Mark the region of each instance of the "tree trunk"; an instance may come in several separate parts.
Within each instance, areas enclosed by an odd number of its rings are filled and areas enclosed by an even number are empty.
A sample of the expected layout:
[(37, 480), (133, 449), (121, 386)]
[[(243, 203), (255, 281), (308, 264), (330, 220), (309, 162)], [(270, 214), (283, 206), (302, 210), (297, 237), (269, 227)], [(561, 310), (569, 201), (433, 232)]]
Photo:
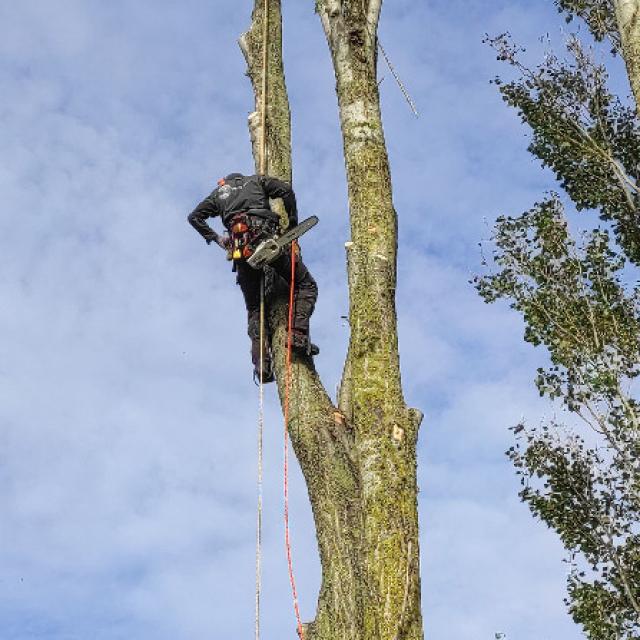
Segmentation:
[[(391, 197), (390, 171), (382, 130), (376, 74), (376, 31), (381, 1), (364, 0), (357, 8), (338, 1), (317, 4), (334, 60), (348, 180), (352, 237), (347, 250), (351, 335), (337, 408), (326, 393), (310, 359), (294, 355), (289, 432), (307, 484), (313, 513), (322, 569), (322, 581), (315, 620), (305, 626), (305, 640), (416, 640), (422, 637), (420, 594), (416, 469), (416, 438), (422, 415), (404, 404), (400, 378), (395, 307), (397, 224)], [(267, 128), (268, 173), (290, 180), (291, 170), (289, 110), (282, 66), (280, 0), (269, 0), (269, 40)], [(240, 40), (256, 97), (256, 111), (248, 118), (256, 157), (259, 142), (262, 75), (263, 0), (255, 0), (251, 29)], [(278, 386), (282, 400), (285, 380), (285, 302), (281, 296), (269, 311)]]
[(616, 17), (622, 45), (622, 51), (636, 104), (636, 110), (640, 118), (640, 0), (614, 0)]

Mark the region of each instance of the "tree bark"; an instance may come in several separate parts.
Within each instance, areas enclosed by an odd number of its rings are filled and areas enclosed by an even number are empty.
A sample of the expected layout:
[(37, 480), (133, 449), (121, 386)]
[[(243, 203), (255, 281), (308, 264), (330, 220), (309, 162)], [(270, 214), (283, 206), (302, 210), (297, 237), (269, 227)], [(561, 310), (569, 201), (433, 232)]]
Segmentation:
[(614, 0), (616, 18), (621, 39), (622, 51), (636, 104), (636, 110), (640, 118), (640, 0)]
[(377, 77), (377, 28), (382, 0), (351, 2), (345, 0), (322, 0), (316, 3), (334, 64), (350, 207), (351, 237), (347, 252), (351, 337), (341, 385), (340, 406), (355, 430), (356, 454), (360, 462), (364, 526), (363, 567), (367, 575), (363, 638), (421, 638), (419, 559), (416, 468), (416, 440), (422, 414), (406, 407), (402, 393), (398, 349), (395, 299), (397, 239), (397, 218), (393, 204), (389, 165), (381, 118)]
[[(322, 570), (322, 579), (315, 620), (305, 625), (305, 640), (416, 640), (422, 637), (419, 567), (416, 466), (416, 438), (422, 415), (404, 404), (400, 378), (395, 305), (397, 226), (391, 195), (390, 172), (381, 121), (376, 73), (376, 33), (381, 0), (350, 3), (335, 0), (317, 3), (335, 66), (348, 183), (352, 235), (347, 254), (351, 335), (337, 407), (323, 387), (311, 359), (294, 355), (290, 415), (288, 430), (308, 488), (315, 525)], [(282, 59), (280, 0), (269, 0), (269, 42), (267, 128), (268, 174), (291, 179), (290, 122)], [(258, 166), (262, 73), (263, 0), (255, 0), (251, 28), (240, 40), (256, 99), (256, 111), (249, 116), (249, 127)], [(278, 389), (283, 400), (285, 381), (286, 302), (281, 294), (271, 306), (269, 317)]]

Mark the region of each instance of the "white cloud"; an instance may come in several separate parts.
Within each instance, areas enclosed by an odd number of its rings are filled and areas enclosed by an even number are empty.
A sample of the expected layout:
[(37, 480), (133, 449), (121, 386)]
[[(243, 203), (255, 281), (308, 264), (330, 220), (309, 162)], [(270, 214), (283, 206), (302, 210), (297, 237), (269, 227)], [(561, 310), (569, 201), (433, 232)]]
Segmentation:
[[(0, 624), (7, 639), (146, 638), (179, 640), (250, 634), (253, 626), (253, 547), (256, 395), (251, 382), (244, 308), (226, 261), (187, 227), (186, 215), (221, 173), (251, 168), (245, 120), (253, 99), (235, 39), (248, 24), (249, 11), (218, 2), (59, 2), (54, 5), (28, 0), (0, 8), (0, 133), (2, 209), (0, 216), (0, 493)], [(508, 443), (506, 428), (523, 413), (537, 420), (543, 409), (531, 387), (534, 363), (544, 356), (522, 345), (520, 322), (503, 308), (483, 306), (467, 281), (479, 266), (478, 242), (487, 230), (482, 217), (527, 208), (549, 176), (534, 174), (514, 115), (504, 108), (487, 81), (495, 72), (492, 57), (480, 44), (484, 32), (511, 28), (528, 38), (548, 29), (551, 11), (532, 10), (527, 3), (413, 3), (406, 0), (383, 11), (382, 40), (424, 115), (415, 121), (387, 72), (382, 87), (401, 233), (399, 303), (403, 373), (409, 401), (425, 411), (420, 453), (424, 609), (428, 638), (478, 639), (502, 630), (519, 639), (579, 637), (563, 612), (564, 571), (557, 543), (517, 504), (515, 478), (502, 454)], [(305, 257), (321, 288), (312, 334), (323, 350), (317, 362), (331, 392), (339, 378), (347, 334), (343, 244), (348, 238), (348, 211), (332, 73), (321, 29), (310, 5), (287, 3), (287, 71), (293, 106), (295, 181), (302, 212), (320, 214), (321, 224), (304, 244)], [(281, 536), (281, 420), (273, 391), (269, 389), (266, 444), (265, 636), (292, 634), (293, 624)], [(312, 616), (318, 582), (314, 535), (301, 477), (296, 469), (292, 478), (294, 546), (304, 617)], [(463, 601), (465, 616), (451, 621)]]

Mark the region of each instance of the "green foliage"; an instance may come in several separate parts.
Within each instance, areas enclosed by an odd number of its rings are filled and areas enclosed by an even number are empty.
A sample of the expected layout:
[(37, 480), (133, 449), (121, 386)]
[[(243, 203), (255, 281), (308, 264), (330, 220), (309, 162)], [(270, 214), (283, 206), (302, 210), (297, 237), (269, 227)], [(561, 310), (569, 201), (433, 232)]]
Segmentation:
[[(599, 228), (586, 236), (584, 247), (578, 248), (569, 234), (560, 199), (555, 195), (518, 217), (498, 217), (494, 239), (495, 247), (493, 258), (498, 271), (475, 280), (480, 295), (489, 303), (501, 298), (509, 300), (513, 308), (522, 314), (525, 321), (525, 340), (535, 345), (544, 345), (548, 348), (552, 365), (547, 369), (539, 369), (536, 382), (540, 393), (554, 399), (559, 397), (570, 411), (581, 411), (587, 402), (591, 408), (610, 401), (627, 381), (636, 377), (640, 371), (640, 289), (636, 287), (628, 294), (623, 279), (624, 256), (611, 249), (609, 233)], [(608, 420), (625, 419), (623, 408), (619, 401), (608, 415)], [(634, 412), (638, 409), (634, 399), (625, 399)]]
[(639, 169), (640, 127), (633, 108), (625, 105), (607, 89), (608, 76), (604, 66), (595, 64), (575, 36), (568, 41), (571, 62), (562, 61), (552, 54), (547, 55), (543, 64), (532, 71), (519, 62), (518, 53), (507, 35), (488, 40), (497, 52), (499, 59), (510, 63), (521, 75), (516, 80), (505, 83), (499, 78), (494, 79), (505, 102), (516, 109), (522, 121), (532, 129), (532, 140), (528, 150), (541, 160), (543, 165), (553, 170), (562, 187), (574, 202), (578, 210), (598, 209), (602, 220), (612, 221), (618, 238), (631, 260), (640, 263), (640, 229), (637, 218), (639, 188), (637, 182)]
[(592, 583), (587, 583), (572, 574), (569, 581), (570, 609), (575, 620), (582, 623), (589, 638), (594, 640), (629, 639), (638, 637), (638, 623), (633, 611), (620, 589), (613, 590), (607, 586), (613, 580), (613, 576), (609, 576), (606, 581), (596, 580)]
[[(535, 516), (556, 531), (566, 548), (570, 570), (566, 603), (570, 612), (590, 640), (628, 640), (640, 638), (640, 404), (636, 395), (640, 366), (640, 286), (633, 284), (640, 261), (639, 175), (640, 171), (640, 125), (634, 111), (608, 90), (606, 67), (596, 64), (574, 35), (568, 41), (569, 61), (548, 54), (538, 69), (530, 70), (519, 61), (520, 52), (505, 35), (488, 40), (502, 62), (507, 62), (518, 75), (513, 81), (494, 80), (506, 103), (515, 108), (532, 135), (529, 151), (551, 169), (578, 211), (595, 210), (602, 222), (577, 240), (571, 235), (560, 196), (553, 193), (520, 216), (499, 216), (493, 236), (491, 271), (474, 279), (475, 287), (487, 303), (505, 299), (524, 319), (526, 342), (547, 348), (550, 364), (537, 370), (536, 384), (541, 395), (557, 402), (587, 428), (585, 434), (570, 432), (556, 420), (533, 429), (523, 424), (514, 427), (515, 443), (507, 452), (522, 483), (520, 496)], [(568, 19), (578, 16), (586, 21), (595, 39), (619, 42), (611, 2), (603, 0), (555, 0)]]
[(637, 462), (637, 441), (627, 448), (589, 447), (580, 436), (568, 433), (560, 424), (552, 423), (530, 431), (523, 425), (515, 426), (516, 443), (507, 451), (522, 482), (521, 498), (536, 516), (557, 532), (570, 554), (572, 570), (568, 580), (568, 605), (574, 620), (581, 624), (590, 640), (630, 639), (640, 637), (640, 621), (638, 615), (638, 596), (640, 592), (640, 538), (637, 531), (640, 518), (639, 480), (640, 474)]
[[(531, 430), (522, 425), (515, 426), (516, 443), (508, 452), (522, 483), (521, 497), (534, 515), (556, 531), (570, 554), (573, 569), (569, 581), (569, 610), (592, 640), (619, 638), (623, 640), (640, 637), (640, 528), (640, 407), (631, 390), (640, 372), (640, 287), (626, 284), (624, 254), (614, 249), (607, 231), (599, 228), (586, 235), (579, 247), (571, 237), (559, 196), (553, 195), (518, 217), (499, 217), (494, 235), (493, 272), (475, 279), (476, 289), (487, 302), (505, 299), (525, 320), (525, 340), (536, 346), (545, 345), (550, 355), (550, 366), (537, 370), (536, 383), (541, 395), (560, 402), (589, 426), (597, 437), (595, 446), (587, 446), (583, 438), (569, 434), (556, 422)], [(583, 563), (589, 571), (577, 569)]]

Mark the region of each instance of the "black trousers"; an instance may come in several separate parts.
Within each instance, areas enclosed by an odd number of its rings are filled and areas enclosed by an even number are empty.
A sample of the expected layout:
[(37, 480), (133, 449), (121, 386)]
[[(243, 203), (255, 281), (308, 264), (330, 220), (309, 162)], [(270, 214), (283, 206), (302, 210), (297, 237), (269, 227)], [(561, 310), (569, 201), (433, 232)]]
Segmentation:
[[(296, 258), (293, 321), (293, 330), (307, 336), (309, 332), (309, 321), (314, 309), (318, 293), (317, 284), (298, 254)], [(251, 268), (245, 261), (238, 261), (236, 265), (237, 271), (237, 281), (243, 293), (248, 316), (248, 335), (254, 341), (259, 340), (260, 306), (260, 283), (263, 271)], [(270, 266), (275, 272), (280, 277), (289, 285), (291, 280), (291, 249), (289, 248), (276, 260)]]

